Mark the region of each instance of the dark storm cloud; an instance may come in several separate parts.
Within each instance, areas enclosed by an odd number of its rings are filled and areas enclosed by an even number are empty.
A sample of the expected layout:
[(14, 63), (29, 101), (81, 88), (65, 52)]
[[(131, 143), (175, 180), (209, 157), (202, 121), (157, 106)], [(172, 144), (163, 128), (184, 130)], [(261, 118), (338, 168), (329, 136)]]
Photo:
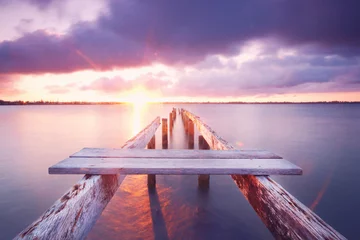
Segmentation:
[[(157, 60), (167, 64), (192, 64), (201, 60), (207, 55), (216, 54), (232, 55), (238, 52), (238, 46), (248, 40), (269, 37), (273, 37), (293, 46), (308, 44), (316, 47), (308, 51), (326, 51), (330, 54), (349, 56), (360, 55), (360, 15), (358, 11), (360, 7), (360, 2), (355, 0), (344, 1), (336, 0), (239, 0), (227, 1), (203, 0), (195, 1), (160, 0), (148, 1), (134, 0), (115, 1), (109, 1), (109, 14), (99, 17), (97, 21), (92, 23), (80, 23), (75, 26), (64, 36), (56, 36), (40, 31), (25, 35), (17, 40), (0, 43), (0, 72), (7, 73), (71, 72), (78, 70), (93, 68), (100, 70), (122, 67), (145, 65)], [(45, 6), (51, 1), (30, 1), (41, 6)]]

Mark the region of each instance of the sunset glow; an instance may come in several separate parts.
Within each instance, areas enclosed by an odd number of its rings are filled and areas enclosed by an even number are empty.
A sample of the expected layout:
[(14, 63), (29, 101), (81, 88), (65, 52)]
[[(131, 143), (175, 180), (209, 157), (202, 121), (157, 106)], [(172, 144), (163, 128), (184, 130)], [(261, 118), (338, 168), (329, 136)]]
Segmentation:
[[(178, 9), (169, 2), (156, 2), (153, 7), (136, 0), (130, 5), (125, 2), (96, 0), (71, 2), (66, 0), (60, 3), (52, 1), (5, 1), (0, 9), (0, 22), (6, 22), (0, 34), (0, 99), (11, 101), (85, 101), (92, 102), (115, 101), (142, 104), (146, 102), (223, 102), (234, 101), (267, 102), (360, 101), (360, 60), (358, 52), (358, 37), (343, 17), (337, 18), (339, 22), (334, 28), (329, 27), (328, 19), (335, 19), (331, 12), (339, 12), (353, 21), (359, 17), (349, 12), (346, 5), (341, 7), (328, 3), (325, 9), (309, 2), (303, 3), (304, 11), (319, 12), (318, 17), (301, 15), (287, 22), (294, 2), (279, 1), (257, 5), (252, 2), (247, 3), (249, 9), (259, 9), (248, 14), (239, 14), (241, 4), (232, 3), (228, 6), (218, 3), (202, 11), (189, 2), (178, 3), (180, 9), (195, 9), (184, 14), (178, 14)], [(317, 22), (316, 36), (307, 22)], [(153, 8), (170, 14), (153, 14)], [(216, 28), (209, 24), (215, 20), (221, 28)], [(221, 8), (227, 9), (228, 18), (222, 13)], [(129, 17), (125, 23), (120, 16)], [(264, 10), (266, 16), (259, 15)], [(279, 26), (280, 18), (283, 25)], [(133, 9), (143, 9), (138, 12)], [(249, 20), (252, 27), (248, 27)]]
[(142, 89), (135, 89), (129, 93), (129, 95), (124, 98), (125, 101), (132, 104), (136, 107), (141, 107), (148, 103), (151, 99), (146, 91)]

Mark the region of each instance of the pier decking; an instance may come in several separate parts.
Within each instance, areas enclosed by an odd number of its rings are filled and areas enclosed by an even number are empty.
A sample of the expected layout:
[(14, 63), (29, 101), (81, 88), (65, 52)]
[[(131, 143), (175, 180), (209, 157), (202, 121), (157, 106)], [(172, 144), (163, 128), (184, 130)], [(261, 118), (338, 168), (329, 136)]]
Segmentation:
[[(183, 109), (179, 109), (178, 113), (181, 115), (185, 131), (189, 137), (189, 148), (194, 149), (194, 126), (199, 130), (199, 150), (155, 150), (155, 139), (154, 134), (160, 124), (160, 118), (158, 117), (142, 131), (124, 145), (122, 149), (85, 148), (59, 163), (49, 168), (49, 172), (53, 174), (87, 174), (57, 201), (37, 220), (20, 233), (15, 239), (81, 239), (85, 238), (108, 203), (120, 185), (125, 176), (119, 174), (148, 174), (148, 188), (156, 187), (156, 174), (194, 174), (199, 175), (199, 185), (209, 186), (210, 174), (223, 174), (230, 175), (263, 222), (276, 239), (346, 239), (318, 216), (289, 193), (267, 175), (280, 174), (301, 174), (302, 170), (295, 165), (268, 151), (247, 151), (237, 150), (223, 139), (197, 116)], [(162, 119), (162, 149), (168, 149), (168, 119)], [(170, 132), (178, 112), (174, 108), (169, 115), (169, 126)], [(144, 149), (147, 145), (149, 150)]]
[[(263, 175), (298, 175), (302, 174), (301, 168), (281, 158), (264, 158), (266, 155), (275, 156), (275, 154), (260, 152), (259, 156), (256, 151), (220, 151), (200, 150), (196, 151), (192, 150), (152, 150), (132, 151), (117, 149), (102, 149), (100, 154), (93, 153), (99, 150), (86, 149), (90, 156), (78, 157), (70, 157), (60, 162), (49, 168), (49, 174), (149, 174), (166, 175), (170, 174), (179, 175), (207, 174), (220, 175), (240, 174)], [(88, 155), (81, 152), (76, 155)]]

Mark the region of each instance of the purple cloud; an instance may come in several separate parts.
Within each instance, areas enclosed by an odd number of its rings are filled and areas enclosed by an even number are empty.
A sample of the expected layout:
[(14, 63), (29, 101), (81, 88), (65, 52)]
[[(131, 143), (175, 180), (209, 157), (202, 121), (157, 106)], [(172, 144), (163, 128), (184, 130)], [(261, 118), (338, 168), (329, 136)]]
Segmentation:
[[(100, 16), (95, 22), (84, 22), (76, 24), (65, 36), (58, 36), (41, 31), (33, 32), (13, 41), (7, 41), (0, 43), (0, 73), (19, 73), (68, 72), (85, 69), (107, 70), (117, 67), (124, 67), (145, 65), (155, 61), (167, 64), (193, 64), (200, 61), (209, 55), (216, 54), (230, 55), (238, 53), (238, 46), (249, 40), (267, 37), (273, 37), (293, 46), (311, 45), (315, 48), (309, 50), (347, 57), (360, 55), (360, 16), (358, 12), (360, 5), (358, 1), (352, 0), (345, 3), (337, 0), (319, 1), (310, 0), (296, 1), (262, 0), (204, 1), (185, 1), (165, 0), (143, 1), (138, 0), (128, 1), (114, 1), (109, 2), (110, 6), (108, 14)], [(34, 2), (40, 6), (48, 4), (48, 0)]]
[[(188, 73), (180, 73), (178, 80), (172, 89), (176, 89), (177, 96), (193, 96), (222, 97), (227, 96), (236, 97), (254, 95), (262, 95), (290, 93), (319, 92), (334, 92), (338, 91), (351, 92), (360, 91), (360, 63), (358, 59), (353, 60), (343, 59), (329, 59), (328, 56), (320, 55), (316, 55), (310, 56), (299, 53), (295, 56), (287, 56), (280, 58), (275, 55), (268, 55), (264, 50), (264, 55), (260, 55), (255, 59), (246, 62), (236, 67), (229, 67), (214, 60), (204, 62), (199, 63), (200, 67), (194, 66), (195, 71)], [(169, 97), (175, 93), (168, 92)]]

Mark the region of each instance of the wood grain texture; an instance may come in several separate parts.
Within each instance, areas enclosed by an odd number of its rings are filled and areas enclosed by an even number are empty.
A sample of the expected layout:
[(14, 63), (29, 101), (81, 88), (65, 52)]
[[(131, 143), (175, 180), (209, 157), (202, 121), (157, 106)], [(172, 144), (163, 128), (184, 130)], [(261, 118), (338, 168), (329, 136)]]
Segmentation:
[(172, 149), (164, 150), (158, 149), (154, 150), (138, 149), (134, 149), (104, 148), (85, 148), (70, 156), (72, 158), (115, 158), (169, 158), (200, 159), (204, 158), (219, 159), (230, 159), (234, 158), (239, 159), (281, 159), (281, 157), (272, 153), (268, 151), (260, 150), (230, 150), (226, 151), (212, 150), (199, 150), (177, 149)]
[(182, 175), (207, 174), (219, 175), (240, 174), (265, 175), (297, 175), (302, 174), (301, 168), (283, 159), (196, 159), (153, 158), (149, 160), (148, 158), (68, 158), (49, 168), (49, 174), (148, 174), (167, 175), (171, 174)]
[[(57, 201), (39, 218), (14, 238), (17, 239), (84, 239), (93, 226), (103, 210), (111, 199), (123, 180), (125, 176), (115, 175), (86, 175)], [(160, 118), (158, 117), (142, 131), (124, 144), (123, 148), (135, 149), (133, 148), (145, 148), (151, 138), (160, 124)]]
[[(230, 175), (263, 222), (271, 232), (276, 239), (347, 239), (326, 223), (318, 216), (294, 197), (268, 176), (236, 175)], [(185, 110), (184, 111), (185, 115), (191, 119), (197, 127), (199, 131), (204, 137), (212, 149), (223, 150), (231, 150), (235, 148), (223, 139), (197, 116)]]

